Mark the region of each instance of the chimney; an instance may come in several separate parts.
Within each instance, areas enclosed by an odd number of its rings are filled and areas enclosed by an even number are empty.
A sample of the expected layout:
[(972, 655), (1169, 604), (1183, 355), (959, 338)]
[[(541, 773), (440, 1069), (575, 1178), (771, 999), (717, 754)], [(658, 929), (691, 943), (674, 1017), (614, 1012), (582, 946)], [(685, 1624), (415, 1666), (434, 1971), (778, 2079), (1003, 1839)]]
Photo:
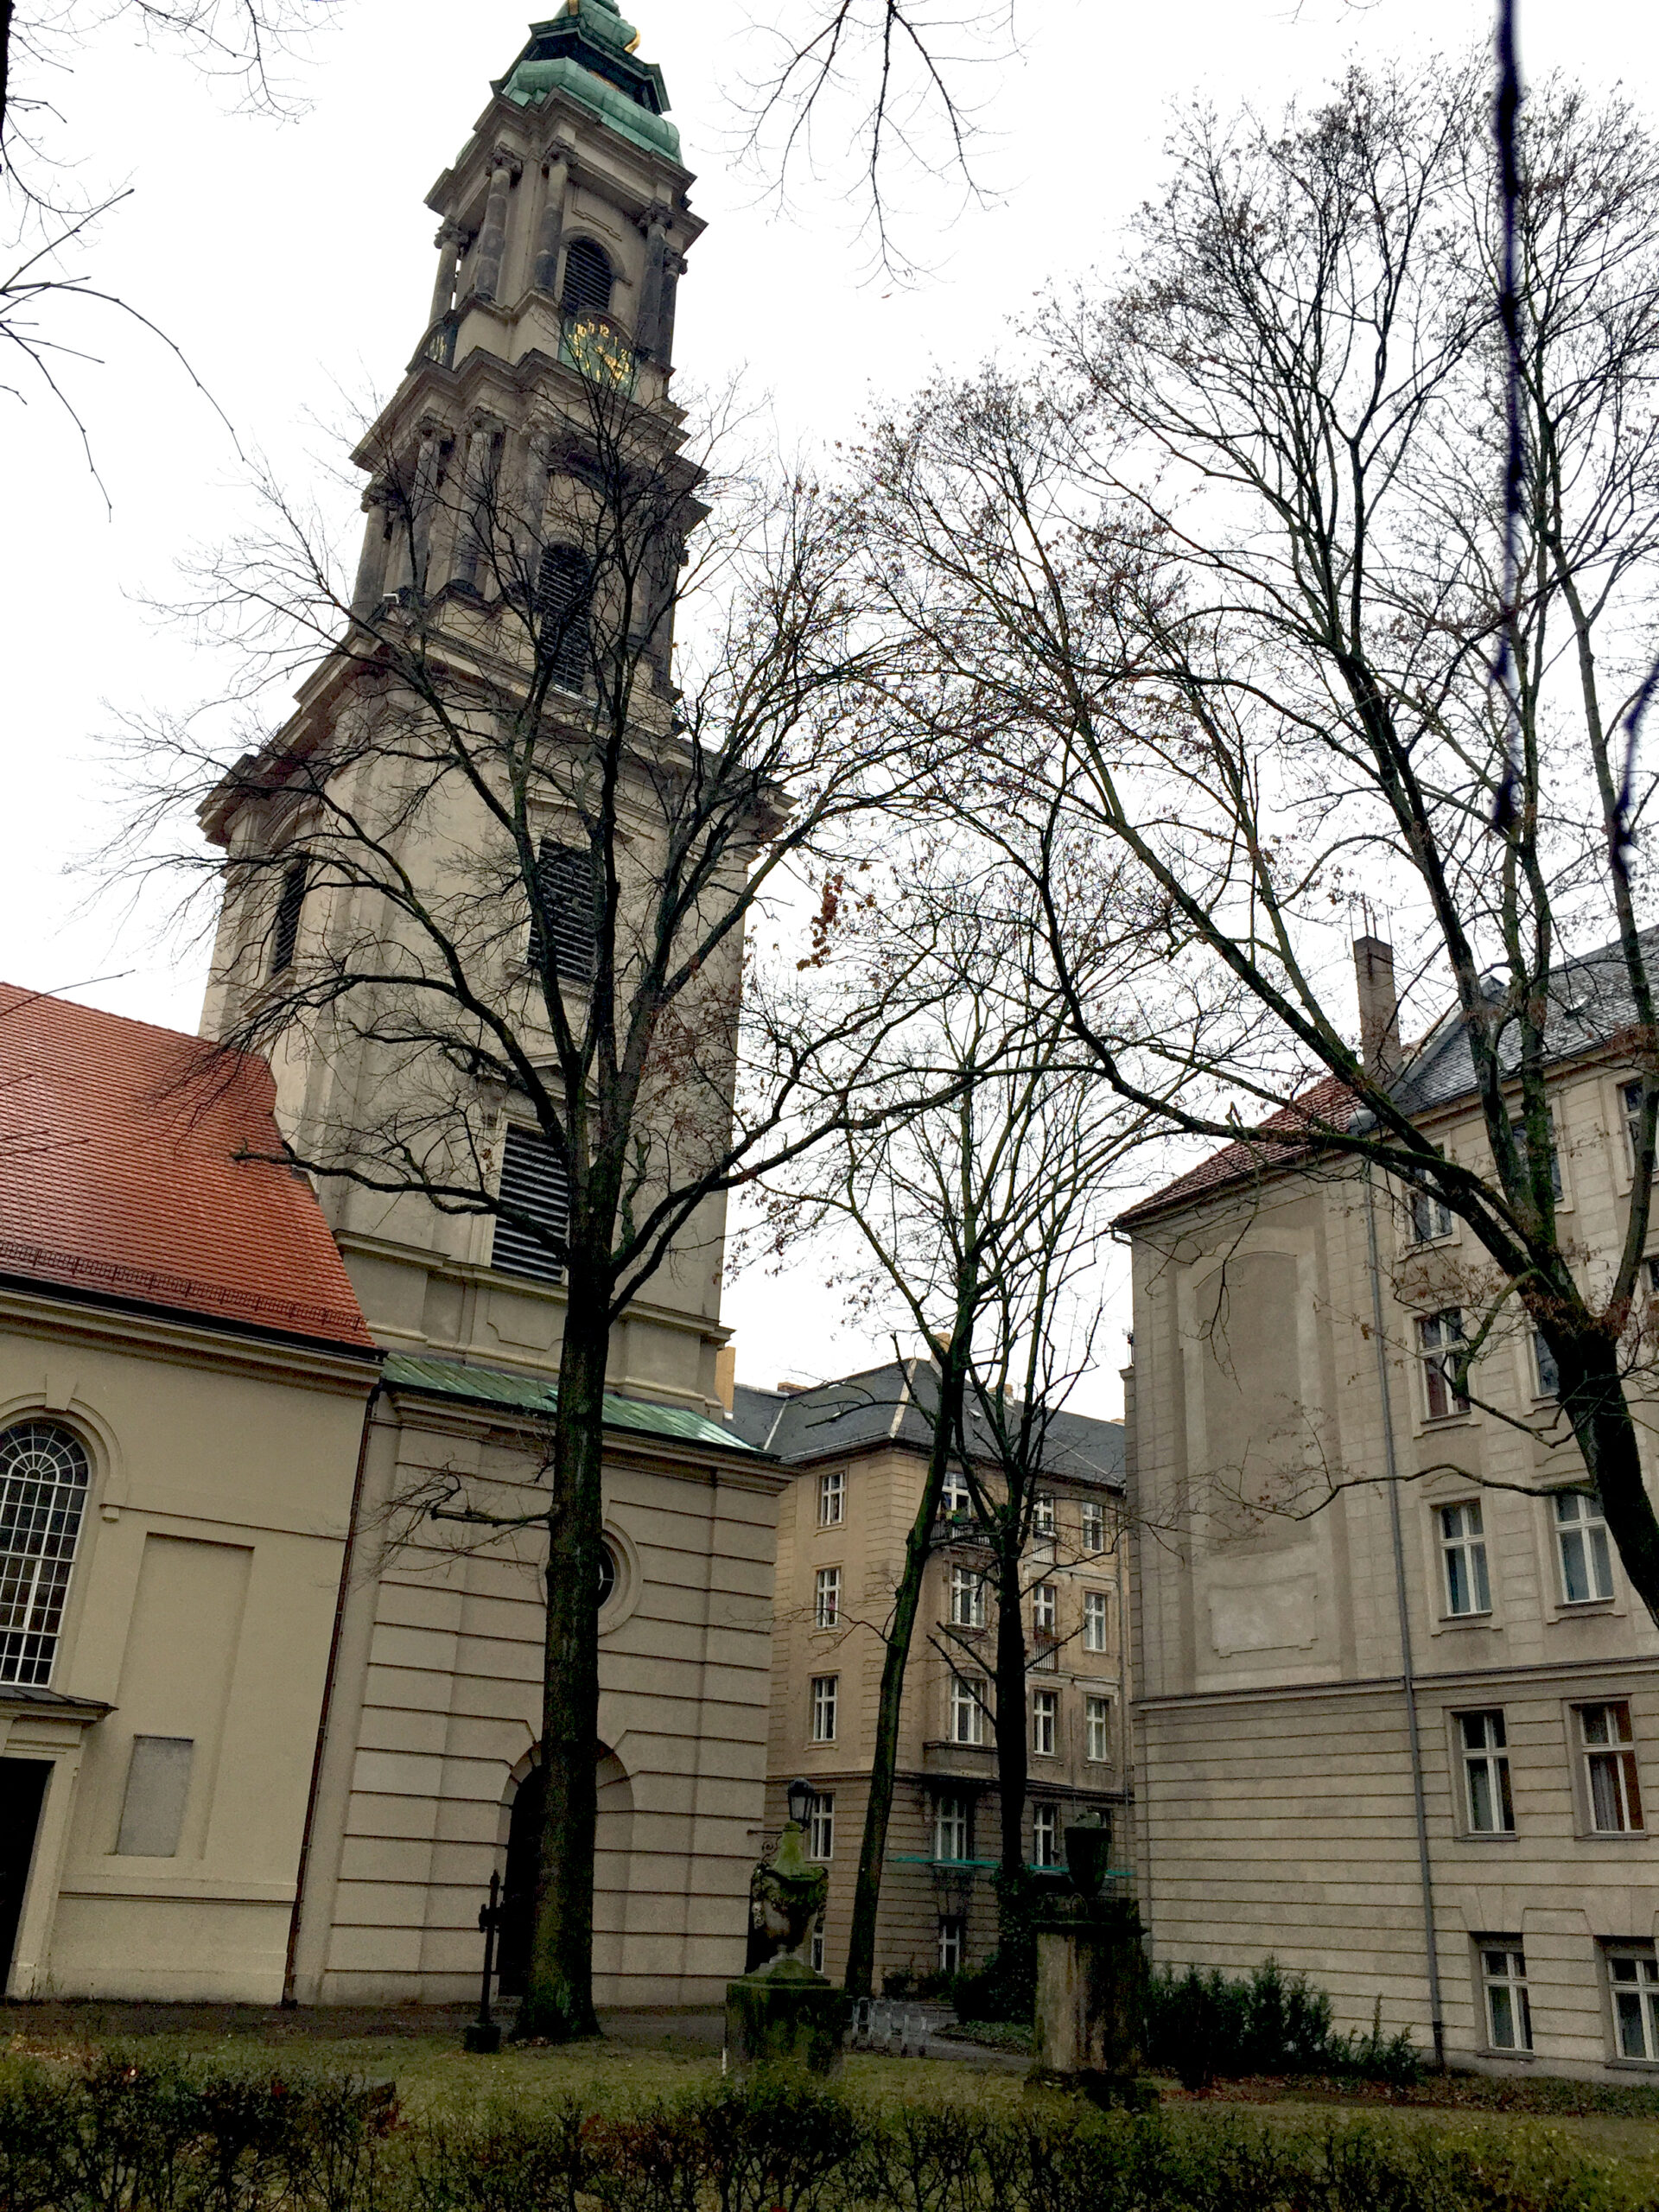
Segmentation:
[(736, 1353), (734, 1344), (728, 1344), (716, 1351), (715, 1367), (715, 1393), (728, 1416), (732, 1414), (734, 1408)]
[(1353, 945), (1360, 1019), (1362, 1061), (1368, 1073), (1386, 1077), (1396, 1072), (1401, 1064), (1400, 1031), (1393, 949), (1386, 941), (1369, 934), (1356, 938)]

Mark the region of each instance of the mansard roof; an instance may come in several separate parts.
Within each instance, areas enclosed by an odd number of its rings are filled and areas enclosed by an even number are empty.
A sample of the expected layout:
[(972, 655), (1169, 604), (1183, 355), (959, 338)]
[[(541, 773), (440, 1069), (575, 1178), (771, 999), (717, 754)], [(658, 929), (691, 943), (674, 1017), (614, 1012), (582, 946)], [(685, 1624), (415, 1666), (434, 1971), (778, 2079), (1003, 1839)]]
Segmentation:
[[(938, 1370), (931, 1360), (915, 1358), (894, 1362), (804, 1389), (772, 1392), (739, 1385), (734, 1393), (731, 1425), (746, 1440), (787, 1462), (803, 1462), (892, 1444), (927, 1451), (932, 1442), (932, 1414), (938, 1404)], [(1122, 1486), (1124, 1469), (1123, 1424), (1061, 1411), (1050, 1417), (1044, 1471), (1051, 1476), (1115, 1489)], [(969, 1413), (969, 1438), (976, 1458), (994, 1459), (993, 1440), (982, 1417)]]
[(11, 986), (0, 985), (0, 1276), (66, 1289), (83, 1299), (230, 1323), (246, 1330), (372, 1353), (373, 1343), (321, 1209), (304, 1179), (266, 1156), (281, 1153), (271, 1075), (263, 1061), (194, 1038)]

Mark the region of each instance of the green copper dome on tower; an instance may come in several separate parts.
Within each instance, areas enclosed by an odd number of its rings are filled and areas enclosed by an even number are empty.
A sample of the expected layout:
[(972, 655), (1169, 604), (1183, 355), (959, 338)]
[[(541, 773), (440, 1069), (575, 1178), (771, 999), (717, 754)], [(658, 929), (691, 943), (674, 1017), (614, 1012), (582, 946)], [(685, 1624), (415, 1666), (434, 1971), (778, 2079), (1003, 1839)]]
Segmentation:
[(661, 69), (636, 57), (639, 33), (621, 17), (614, 0), (569, 0), (560, 16), (531, 25), (530, 41), (507, 75), (493, 88), (518, 105), (534, 107), (556, 90), (577, 100), (618, 132), (648, 150), (680, 161), (678, 130), (664, 118), (669, 102)]

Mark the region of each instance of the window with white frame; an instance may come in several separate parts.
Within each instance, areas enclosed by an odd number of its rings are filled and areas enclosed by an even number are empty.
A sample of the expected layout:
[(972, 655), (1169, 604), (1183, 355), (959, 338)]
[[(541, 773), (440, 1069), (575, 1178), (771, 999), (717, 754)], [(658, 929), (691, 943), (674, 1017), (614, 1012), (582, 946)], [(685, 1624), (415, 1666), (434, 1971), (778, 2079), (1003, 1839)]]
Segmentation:
[(971, 1857), (971, 1799), (963, 1793), (942, 1793), (936, 1802), (934, 1826), (934, 1858), (943, 1861), (963, 1862)]
[(821, 1526), (841, 1525), (844, 1518), (845, 1494), (845, 1475), (843, 1470), (833, 1470), (820, 1474), (818, 1487), (818, 1522)]
[(1446, 1237), (1452, 1233), (1452, 1218), (1450, 1210), (1443, 1199), (1434, 1193), (1421, 1189), (1413, 1189), (1409, 1195), (1409, 1215), (1412, 1243), (1424, 1244)]
[(1659, 2060), (1659, 1964), (1650, 1943), (1605, 1946), (1616, 2050), (1623, 2058), (1654, 2063)]
[(1641, 1144), (1643, 1085), (1641, 1078), (1621, 1084), (1620, 1090), (1628, 1166), (1633, 1175)]
[(1091, 1763), (1109, 1763), (1111, 1758), (1111, 1700), (1106, 1696), (1092, 1694), (1084, 1698), (1085, 1758)]
[(1532, 1332), (1532, 1351), (1535, 1394), (1546, 1397), (1559, 1397), (1560, 1387), (1559, 1364), (1541, 1332), (1535, 1327)]
[(1466, 1821), (1469, 1831), (1475, 1834), (1512, 1834), (1515, 1825), (1504, 1713), (1500, 1708), (1459, 1713), (1456, 1718), (1463, 1766)]
[(1090, 1501), (1084, 1503), (1081, 1511), (1081, 1540), (1083, 1552), (1086, 1554), (1097, 1554), (1105, 1549), (1105, 1508), (1100, 1502)]
[(976, 1630), (985, 1626), (985, 1581), (982, 1576), (970, 1569), (953, 1565), (950, 1573), (950, 1619), (953, 1626)]
[(1031, 1705), (1031, 1748), (1034, 1756), (1053, 1757), (1057, 1753), (1058, 1694), (1056, 1690), (1039, 1689), (1033, 1692)]
[(1595, 1834), (1640, 1833), (1644, 1827), (1630, 1706), (1626, 1700), (1607, 1700), (1573, 1707), (1585, 1781), (1585, 1800), (1588, 1827)]
[(1060, 1865), (1058, 1808), (1052, 1803), (1038, 1803), (1033, 1808), (1033, 1864), (1039, 1868), (1052, 1868)]
[(815, 1792), (810, 1799), (806, 1827), (807, 1857), (815, 1861), (828, 1862), (833, 1858), (835, 1817), (835, 1796), (833, 1792)]
[[(1547, 1115), (1549, 1171), (1552, 1195), (1558, 1202), (1563, 1198), (1564, 1189), (1555, 1136), (1553, 1111)], [(1529, 1157), (1529, 1147), (1525, 1122), (1518, 1119), (1510, 1123), (1511, 1133), (1522, 1169), (1526, 1167)]]
[(1055, 1584), (1045, 1582), (1033, 1586), (1032, 1593), (1033, 1635), (1039, 1638), (1052, 1639), (1058, 1635), (1058, 1587)]
[(811, 1678), (811, 1740), (816, 1743), (832, 1743), (836, 1738), (839, 1675), (824, 1675)]
[(825, 1936), (822, 1921), (814, 1925), (810, 1939), (810, 1963), (813, 1972), (823, 1975), (824, 1970), (825, 1951)]
[(1465, 1341), (1460, 1308), (1448, 1307), (1417, 1319), (1425, 1414), (1431, 1421), (1467, 1413), (1469, 1402), (1456, 1386), (1455, 1358)]
[(1052, 1539), (1056, 1534), (1055, 1501), (1051, 1494), (1039, 1494), (1034, 1497), (1032, 1524), (1033, 1535), (1039, 1538)]
[(1563, 1599), (1567, 1605), (1592, 1603), (1612, 1599), (1614, 1592), (1608, 1532), (1599, 1495), (1593, 1491), (1564, 1491), (1554, 1492), (1553, 1500), (1558, 1559)]
[(0, 1433), (0, 1682), (42, 1688), (49, 1683), (55, 1659), (72, 1571), (86, 1503), (91, 1471), (86, 1453), (73, 1433), (54, 1423), (33, 1420), (20, 1421)]
[(1479, 1952), (1488, 2047), (1495, 2050), (1528, 2051), (1534, 2048), (1525, 1957), (1519, 1937), (1481, 1938)]
[(838, 1626), (842, 1569), (838, 1566), (818, 1568), (816, 1573), (815, 1592), (815, 1626), (819, 1629), (832, 1629)]
[(1109, 1593), (1099, 1589), (1084, 1592), (1083, 1605), (1083, 1647), (1088, 1652), (1103, 1653), (1108, 1649), (1109, 1619)]
[(983, 1682), (981, 1679), (953, 1674), (950, 1683), (949, 1726), (950, 1741), (963, 1745), (980, 1745), (985, 1741), (985, 1712), (982, 1700)]
[(1437, 1510), (1446, 1610), (1452, 1618), (1485, 1613), (1491, 1610), (1482, 1508), (1477, 1501), (1467, 1501)]
[(966, 1516), (971, 1509), (971, 1498), (965, 1475), (958, 1469), (953, 1468), (947, 1471), (943, 1479), (940, 1497), (939, 1511), (943, 1517), (952, 1518)]
[(938, 1923), (938, 1967), (941, 1974), (950, 1975), (960, 1972), (964, 1962), (965, 1947), (965, 1931), (963, 1916), (944, 1915), (940, 1916)]

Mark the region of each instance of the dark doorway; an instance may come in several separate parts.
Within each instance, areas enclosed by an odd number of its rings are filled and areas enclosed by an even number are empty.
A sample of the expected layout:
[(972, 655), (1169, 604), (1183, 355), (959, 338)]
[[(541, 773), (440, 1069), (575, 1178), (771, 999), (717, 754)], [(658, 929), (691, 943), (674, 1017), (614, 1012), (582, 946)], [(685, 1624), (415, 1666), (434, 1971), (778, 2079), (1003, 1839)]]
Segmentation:
[(10, 1974), (40, 1816), (51, 1761), (0, 1758), (0, 1995), (3, 1993)]
[(505, 1996), (522, 1996), (526, 1986), (534, 1909), (538, 1854), (545, 1797), (545, 1774), (539, 1763), (524, 1776), (517, 1789), (511, 1811), (498, 1954), (499, 1991)]

